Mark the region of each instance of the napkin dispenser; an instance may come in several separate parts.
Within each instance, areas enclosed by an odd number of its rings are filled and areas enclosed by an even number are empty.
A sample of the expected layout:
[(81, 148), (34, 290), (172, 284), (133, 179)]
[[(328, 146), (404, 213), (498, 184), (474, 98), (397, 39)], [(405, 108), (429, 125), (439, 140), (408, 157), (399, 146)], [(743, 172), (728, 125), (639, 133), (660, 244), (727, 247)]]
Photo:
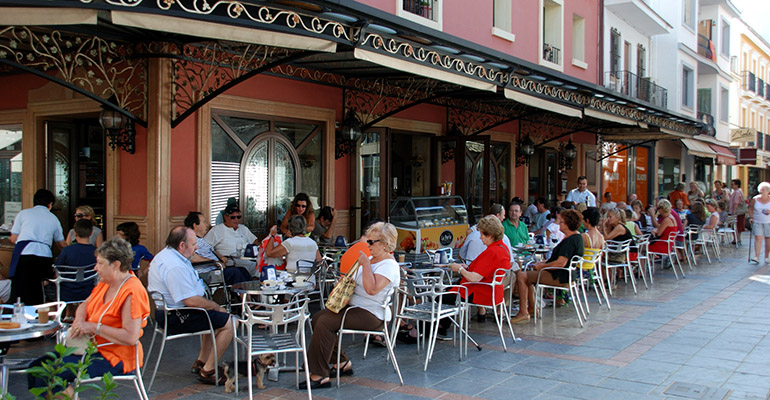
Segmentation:
[(258, 252), (258, 248), (256, 244), (247, 244), (244, 251), (244, 257), (248, 257), (251, 258), (256, 257)]

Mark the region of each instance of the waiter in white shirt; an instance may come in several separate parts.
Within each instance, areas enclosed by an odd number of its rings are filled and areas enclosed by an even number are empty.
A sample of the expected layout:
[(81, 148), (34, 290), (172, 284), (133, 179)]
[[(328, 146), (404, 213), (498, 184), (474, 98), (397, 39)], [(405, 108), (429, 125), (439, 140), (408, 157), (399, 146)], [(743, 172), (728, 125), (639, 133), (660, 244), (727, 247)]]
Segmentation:
[(592, 207), (596, 207), (596, 199), (593, 193), (587, 189), (588, 183), (586, 176), (580, 176), (577, 181), (578, 187), (570, 191), (566, 199), (566, 201), (574, 202), (575, 204), (580, 203), (587, 203), (587, 206)]

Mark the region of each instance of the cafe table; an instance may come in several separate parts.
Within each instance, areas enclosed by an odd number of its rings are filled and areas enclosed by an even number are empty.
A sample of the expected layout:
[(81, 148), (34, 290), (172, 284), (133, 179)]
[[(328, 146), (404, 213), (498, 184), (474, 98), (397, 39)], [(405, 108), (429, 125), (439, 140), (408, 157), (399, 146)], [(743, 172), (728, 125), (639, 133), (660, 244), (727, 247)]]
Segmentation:
[(2, 350), (0, 352), (0, 380), (2, 387), (2, 393), (3, 397), (7, 393), (9, 368), (19, 364), (5, 359), (7, 351), (11, 343), (23, 340), (33, 339), (54, 334), (62, 327), (57, 321), (52, 321), (46, 324), (40, 324), (32, 323), (24, 325), (19, 328), (11, 329), (0, 329), (0, 342)]

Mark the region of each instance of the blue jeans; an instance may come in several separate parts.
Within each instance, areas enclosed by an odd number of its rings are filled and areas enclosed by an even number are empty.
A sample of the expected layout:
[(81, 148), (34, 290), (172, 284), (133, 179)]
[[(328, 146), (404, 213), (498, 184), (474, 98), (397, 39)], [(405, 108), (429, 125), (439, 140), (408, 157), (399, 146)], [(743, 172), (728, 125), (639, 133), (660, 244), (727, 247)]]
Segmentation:
[[(109, 372), (113, 375), (123, 375), (123, 363), (119, 362), (117, 365), (113, 366), (97, 352), (91, 356), (91, 365), (87, 367), (87, 371), (90, 377), (99, 377)], [(41, 387), (45, 387), (48, 383), (42, 379), (28, 374), (28, 388)], [(70, 363), (77, 364), (80, 360), (82, 356), (76, 355), (71, 355), (63, 358), (64, 363)], [(71, 371), (66, 371), (59, 375), (68, 382), (73, 382), (76, 377)], [(50, 359), (48, 356), (43, 356), (30, 363), (30, 367), (40, 366), (44, 362)], [(57, 392), (66, 389), (61, 387), (56, 388)]]

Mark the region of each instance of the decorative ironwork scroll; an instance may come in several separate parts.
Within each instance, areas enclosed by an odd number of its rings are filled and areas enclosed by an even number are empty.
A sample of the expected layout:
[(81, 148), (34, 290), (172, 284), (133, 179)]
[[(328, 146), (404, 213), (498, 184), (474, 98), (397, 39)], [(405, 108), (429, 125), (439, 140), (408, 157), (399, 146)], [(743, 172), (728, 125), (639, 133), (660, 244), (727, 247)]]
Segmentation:
[[(145, 125), (147, 101), (147, 59), (132, 58), (133, 48), (128, 44), (107, 40), (94, 36), (85, 36), (57, 30), (39, 30), (26, 27), (11, 26), (0, 29), (0, 61), (4, 64), (43, 76), (50, 80), (63, 84), (73, 90), (106, 104), (124, 110), (130, 118), (138, 120), (140, 124)], [(106, 100), (111, 98), (115, 100), (114, 105)]]
[(457, 89), (457, 86), (445, 84), (435, 80), (412, 77), (396, 83), (384, 78), (370, 80), (364, 79), (348, 79), (345, 94), (345, 110), (355, 109), (362, 126), (365, 128), (370, 126), (386, 117), (435, 97), (441, 94)]
[(173, 72), (174, 76), (172, 90), (173, 104), (172, 125), (175, 125), (222, 91), (263, 70), (268, 70), (274, 66), (307, 54), (299, 50), (260, 45), (244, 44), (222, 41), (214, 41), (205, 43), (187, 44), (182, 47), (180, 57), (173, 60)]
[(504, 102), (500, 105), (494, 104), (497, 102), (470, 101), (462, 99), (446, 98), (444, 103), (448, 108), (448, 122), (450, 126), (455, 125), (461, 133), (466, 136), (479, 134), (500, 125), (517, 119), (526, 113), (526, 106), (510, 101)]

